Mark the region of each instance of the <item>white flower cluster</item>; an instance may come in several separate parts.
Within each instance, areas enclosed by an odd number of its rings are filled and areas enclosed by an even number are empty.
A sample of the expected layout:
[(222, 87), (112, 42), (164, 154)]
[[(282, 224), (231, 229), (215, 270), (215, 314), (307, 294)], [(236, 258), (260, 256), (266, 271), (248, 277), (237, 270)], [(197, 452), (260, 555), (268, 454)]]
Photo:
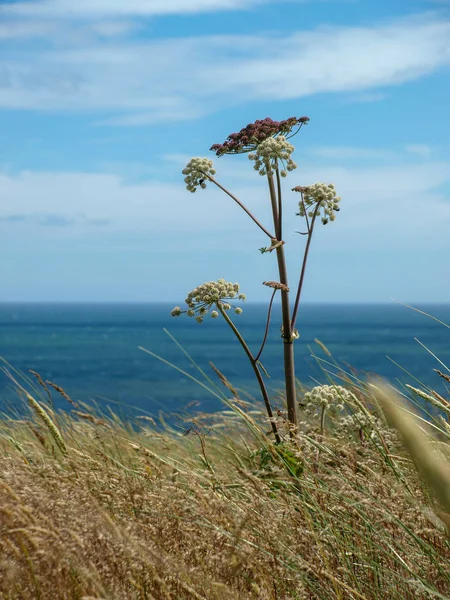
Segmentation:
[(216, 172), (213, 166), (213, 161), (207, 158), (193, 157), (189, 162), (181, 174), (186, 175), (185, 180), (187, 190), (194, 193), (199, 186), (204, 190), (206, 187), (206, 180), (209, 176), (213, 176)]
[(346, 404), (353, 404), (355, 397), (353, 393), (341, 386), (325, 385), (314, 387), (311, 391), (304, 394), (302, 406), (307, 414), (318, 414), (325, 410), (331, 410), (335, 412), (339, 411), (343, 411)]
[(278, 161), (281, 161), (284, 168), (279, 172), (282, 177), (287, 177), (287, 171), (291, 171), (298, 167), (291, 158), (291, 155), (295, 149), (293, 145), (288, 142), (284, 136), (278, 136), (274, 138), (270, 137), (266, 139), (258, 145), (255, 152), (248, 155), (249, 159), (255, 161), (254, 169), (258, 171), (260, 175), (264, 176), (273, 169), (278, 169)]
[(317, 204), (319, 207), (318, 216), (322, 211), (322, 223), (326, 224), (330, 221), (334, 221), (336, 217), (334, 212), (340, 210), (339, 205), (341, 198), (337, 196), (334, 184), (327, 184), (319, 182), (303, 188), (303, 201), (299, 202), (299, 216), (305, 216), (305, 208), (308, 212), (308, 216), (313, 217)]
[(339, 424), (339, 428), (351, 432), (358, 432), (363, 429), (370, 431), (372, 430), (379, 420), (375, 415), (368, 414), (361, 411), (359, 411), (352, 414), (346, 416), (340, 419)]
[(354, 413), (343, 417), (337, 422), (337, 436), (346, 438), (354, 436), (356, 433), (360, 438), (363, 434), (365, 439), (370, 440), (379, 447), (383, 447), (394, 448), (400, 446), (400, 438), (397, 432), (389, 427), (375, 414), (369, 414), (362, 411), (358, 411)]
[[(171, 315), (175, 317), (179, 316), (184, 313), (191, 317), (196, 317), (197, 322), (202, 323), (206, 314), (208, 313), (212, 305), (220, 305), (223, 310), (230, 310), (232, 307), (229, 302), (224, 302), (224, 300), (231, 300), (236, 298), (243, 301), (247, 300), (245, 294), (239, 293), (239, 284), (227, 282), (224, 278), (218, 279), (220, 280), (207, 282), (197, 287), (189, 293), (185, 301), (189, 308), (186, 312), (177, 306), (171, 311)], [(216, 318), (220, 315), (218, 311), (214, 310), (210, 313), (212, 318)], [(239, 306), (234, 309), (235, 314), (240, 315), (243, 311)]]

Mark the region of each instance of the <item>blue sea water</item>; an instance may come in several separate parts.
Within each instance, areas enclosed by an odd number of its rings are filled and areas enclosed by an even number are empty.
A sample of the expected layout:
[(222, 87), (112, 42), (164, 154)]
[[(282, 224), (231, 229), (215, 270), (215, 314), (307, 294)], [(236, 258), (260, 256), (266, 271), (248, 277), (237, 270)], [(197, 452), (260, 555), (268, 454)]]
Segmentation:
[[(171, 318), (172, 305), (162, 304), (133, 305), (99, 304), (0, 304), (0, 356), (13, 368), (29, 376), (29, 369), (39, 372), (44, 380), (50, 380), (63, 387), (72, 398), (89, 402), (95, 400), (103, 407), (109, 405), (117, 411), (121, 405), (156, 415), (162, 410), (168, 413), (183, 410), (193, 402), (198, 410), (212, 411), (221, 407), (220, 402), (206, 390), (174, 369), (139, 349), (143, 346), (196, 377), (202, 377), (163, 329), (168, 330), (201, 367), (220, 384), (209, 365), (211, 360), (235, 386), (257, 396), (257, 390), (249, 364), (235, 337), (223, 321), (206, 319), (202, 326), (186, 316)], [(383, 376), (395, 383), (416, 383), (413, 377), (444, 393), (446, 384), (433, 369), (448, 372), (438, 359), (450, 368), (450, 329), (423, 315), (401, 305), (303, 305), (299, 312), (298, 326), (301, 336), (295, 345), (297, 376), (304, 384), (327, 383), (327, 364), (316, 360), (313, 353), (330, 362), (314, 340), (319, 339), (344, 369), (354, 368), (362, 379), (369, 373)], [(271, 378), (267, 381), (270, 390), (280, 387), (283, 375), (279, 307), (275, 306), (268, 341), (261, 359)], [(246, 305), (243, 314), (234, 319), (251, 348), (256, 351), (262, 339), (267, 307), (260, 305)], [(8, 377), (0, 372), (0, 405), (18, 406), (22, 402)], [(450, 304), (417, 307), (450, 324)], [(57, 406), (69, 408), (65, 401), (58, 399)], [(426, 346), (437, 358), (433, 357), (416, 339)]]

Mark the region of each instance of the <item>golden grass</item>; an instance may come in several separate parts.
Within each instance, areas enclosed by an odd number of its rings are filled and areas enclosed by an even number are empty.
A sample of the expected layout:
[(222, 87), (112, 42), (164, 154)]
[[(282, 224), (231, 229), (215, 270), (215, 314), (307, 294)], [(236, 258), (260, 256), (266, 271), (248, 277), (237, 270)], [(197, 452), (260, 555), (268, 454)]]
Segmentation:
[[(277, 447), (265, 438), (263, 416), (240, 401), (233, 409), (212, 417), (198, 418), (188, 433), (168, 427), (159, 430), (150, 420), (140, 419), (134, 429), (114, 416), (100, 418), (84, 410), (68, 414), (45, 411), (58, 435), (38, 410), (27, 419), (3, 420), (0, 427), (0, 598), (11, 599), (224, 599), (322, 600), (444, 598), (450, 596), (450, 546), (445, 524), (446, 507), (438, 505), (432, 493), (437, 475), (429, 487), (418, 477), (413, 460), (399, 444), (355, 436), (355, 440), (336, 437), (332, 430), (320, 437), (318, 428), (310, 427), (297, 440)], [(443, 471), (448, 468), (448, 455), (440, 451)]]

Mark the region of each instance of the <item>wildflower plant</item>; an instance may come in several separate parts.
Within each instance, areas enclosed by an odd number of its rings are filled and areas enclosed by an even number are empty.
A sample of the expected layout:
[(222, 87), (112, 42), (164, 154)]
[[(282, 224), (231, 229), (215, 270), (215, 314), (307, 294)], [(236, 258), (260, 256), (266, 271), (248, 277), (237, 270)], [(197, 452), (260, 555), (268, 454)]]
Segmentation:
[(321, 434), (324, 434), (325, 421), (325, 417), (328, 412), (335, 415), (343, 412), (346, 406), (353, 405), (355, 397), (353, 393), (341, 386), (335, 385), (322, 385), (314, 387), (311, 391), (305, 393), (301, 405), (307, 415), (320, 416), (321, 430)]
[(274, 298), (277, 293), (281, 294), (282, 325), (281, 329), (284, 351), (285, 394), (287, 407), (287, 415), (291, 436), (296, 429), (297, 417), (296, 380), (293, 343), (301, 336), (295, 326), (312, 236), (317, 218), (324, 224), (335, 220), (335, 214), (339, 209), (340, 199), (333, 184), (319, 183), (307, 186), (298, 186), (291, 189), (301, 194), (298, 215), (306, 222), (306, 231), (302, 232), (307, 238), (294, 301), (291, 305), (283, 236), (283, 207), (282, 180), (298, 167), (292, 157), (295, 149), (290, 140), (309, 121), (308, 117), (292, 117), (278, 122), (268, 118), (249, 124), (238, 132), (230, 134), (224, 142), (212, 145), (210, 149), (219, 157), (224, 155), (247, 154), (258, 174), (265, 178), (268, 188), (273, 221), (270, 227), (264, 226), (239, 198), (234, 195), (215, 178), (216, 172), (212, 160), (198, 157), (192, 158), (183, 171), (187, 190), (194, 193), (197, 189), (205, 189), (207, 181), (220, 189), (238, 205), (270, 240), (270, 245), (260, 248), (261, 254), (275, 252), (280, 280), (262, 283), (272, 289), (263, 339), (258, 351), (253, 354), (229, 315), (231, 308), (238, 316), (243, 310), (235, 304), (235, 300), (244, 300), (245, 296), (239, 293), (239, 286), (220, 279), (216, 282), (205, 283), (191, 291), (185, 301), (188, 308), (175, 307), (172, 311), (172, 316), (179, 316), (184, 313), (201, 323), (208, 314), (214, 319), (222, 316), (234, 332), (250, 361), (259, 384), (276, 441), (281, 440), (273, 415), (271, 404), (261, 372), (266, 372), (259, 360), (267, 340)]

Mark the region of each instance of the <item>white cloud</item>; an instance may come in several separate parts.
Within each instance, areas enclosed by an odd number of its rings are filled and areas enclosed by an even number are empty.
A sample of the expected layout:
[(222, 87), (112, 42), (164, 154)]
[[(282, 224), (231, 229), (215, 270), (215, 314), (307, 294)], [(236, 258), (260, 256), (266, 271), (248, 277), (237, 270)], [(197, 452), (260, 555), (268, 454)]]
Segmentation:
[(432, 151), (431, 147), (427, 145), (423, 144), (411, 144), (405, 146), (405, 150), (410, 153), (419, 156), (420, 158), (427, 159), (431, 157)]
[(163, 98), (156, 99), (151, 111), (128, 114), (98, 121), (96, 125), (141, 126), (170, 121), (185, 121), (195, 119), (205, 115), (206, 109), (201, 110), (199, 107), (192, 106), (189, 102), (180, 97), (176, 98), (169, 97)]
[(248, 9), (267, 2), (271, 0), (138, 0), (78, 0), (74, 2), (70, 0), (36, 0), (29, 2), (19, 2), (2, 8), (5, 14), (27, 16), (25, 17), (77, 18), (138, 16), (155, 16), (177, 14), (186, 14)]
[(68, 47), (73, 46), (81, 46), (105, 39), (112, 38), (122, 38), (141, 29), (143, 25), (136, 21), (119, 19), (98, 21), (94, 20), (76, 23), (70, 22), (61, 22), (50, 17), (39, 19), (5, 19), (0, 24), (0, 42), (28, 43), (38, 40), (44, 40), (48, 46)]
[(374, 27), (348, 27), (340, 28), (322, 27), (315, 31), (298, 32), (281, 40), (266, 41), (270, 50), (267, 56), (236, 61), (232, 69), (227, 65), (213, 67), (206, 73), (213, 85), (225, 79), (229, 87), (234, 90), (241, 89), (244, 95), (254, 95), (260, 98), (293, 98), (323, 92), (355, 91), (390, 85), (395, 85), (418, 78), (444, 65), (450, 64), (450, 21), (440, 20), (407, 19), (399, 23)]
[[(161, 173), (178, 171), (187, 157), (171, 154), (159, 172), (161, 179), (129, 185), (115, 173), (47, 173), (29, 172), (0, 174), (0, 237), (8, 252), (0, 261), (2, 279), (8, 282), (1, 299), (29, 299), (31, 288), (35, 299), (159, 300), (172, 298), (178, 302), (195, 283), (220, 276), (245, 282), (245, 290), (252, 299), (267, 299), (267, 290), (262, 289), (261, 281), (277, 277), (274, 257), (261, 257), (256, 249), (267, 244), (267, 239), (232, 200), (209, 185), (205, 191), (189, 194), (181, 183), (166, 183)], [(408, 300), (444, 300), (448, 295), (448, 278), (438, 276), (445, 271), (444, 258), (450, 251), (450, 196), (444, 191), (450, 180), (450, 163), (423, 161), (411, 156), (408, 164), (403, 159), (376, 166), (360, 166), (327, 160), (306, 163), (286, 181), (285, 204), (285, 234), (288, 269), (294, 280), (305, 239), (293, 233), (301, 228), (301, 221), (295, 216), (299, 195), (289, 191), (293, 185), (319, 181), (334, 181), (342, 198), (342, 208), (335, 223), (318, 227), (314, 240), (305, 298), (312, 300), (386, 300), (392, 296)], [(270, 230), (270, 205), (264, 179), (255, 174), (246, 158), (226, 157), (217, 164), (219, 181), (239, 197)]]
[(450, 21), (422, 15), (394, 23), (362, 27), (321, 27), (315, 30), (283, 34), (244, 36), (212, 36), (151, 40), (139, 43), (134, 40), (92, 42), (51, 49), (34, 48), (4, 53), (0, 70), (0, 107), (44, 110), (79, 111), (109, 111), (109, 117), (102, 116), (102, 121), (129, 125), (176, 119), (195, 119), (200, 115), (242, 103), (258, 100), (284, 100), (325, 92), (369, 92), (374, 89), (413, 80), (450, 64)]
[(0, 41), (6, 41), (10, 40), (23, 39), (27, 40), (31, 38), (43, 38), (56, 33), (59, 28), (58, 24), (52, 21), (47, 21), (41, 20), (37, 23), (26, 20), (27, 21), (7, 21), (0, 24)]
[[(185, 190), (180, 176), (180, 184), (161, 181), (147, 181), (137, 184), (127, 184), (118, 175), (99, 173), (49, 173), (25, 172), (17, 175), (7, 174), (0, 176), (0, 186), (3, 200), (0, 206), (0, 233), (11, 244), (22, 243), (24, 227), (29, 240), (53, 237), (63, 240), (75, 237), (94, 238), (106, 230), (111, 241), (117, 235), (148, 236), (149, 241), (156, 237), (165, 240), (161, 252), (173, 245), (183, 247), (189, 239), (189, 249), (201, 248), (202, 252), (226, 246), (232, 239), (234, 248), (244, 248), (251, 244), (258, 248), (266, 241), (263, 235), (228, 197), (209, 184), (208, 189), (191, 195)], [(450, 225), (450, 197), (439, 190), (450, 181), (450, 164), (446, 162), (395, 163), (381, 166), (338, 166), (331, 161), (320, 165), (306, 164), (291, 176), (286, 190), (297, 184), (307, 185), (316, 181), (335, 182), (342, 199), (342, 209), (335, 224), (327, 226), (326, 234), (320, 234), (322, 245), (326, 248), (373, 250), (381, 246), (385, 249), (416, 250), (420, 247), (429, 250), (445, 247), (450, 251), (448, 232)], [(226, 187), (232, 182), (233, 190), (270, 229), (270, 206), (263, 180), (255, 174), (245, 160), (236, 161), (218, 163), (218, 178)], [(286, 191), (286, 217), (293, 219), (285, 232), (297, 230), (300, 224), (294, 215), (299, 195)], [(173, 156), (168, 158), (176, 169), (185, 162), (182, 156)], [(43, 224), (54, 225), (51, 229), (41, 230)], [(293, 239), (294, 234), (286, 235), (286, 239)]]
[[(15, 235), (12, 229), (12, 221), (16, 220), (18, 225), (25, 222), (40, 236), (36, 226), (54, 216), (72, 225), (71, 232), (61, 232), (55, 228), (54, 236), (88, 235), (92, 228), (86, 229), (86, 223), (104, 228), (106, 220), (110, 231), (114, 231), (155, 234), (171, 232), (175, 235), (192, 228), (196, 232), (232, 219), (232, 208), (228, 203), (219, 215), (216, 210), (209, 213), (212, 203), (211, 196), (197, 194), (195, 198), (186, 191), (182, 183), (176, 184), (153, 181), (127, 185), (122, 178), (111, 173), (86, 173), (68, 172), (64, 173), (24, 172), (17, 175), (0, 175), (0, 188), (4, 199), (0, 208), (0, 218), (4, 224), (3, 233)], [(199, 220), (199, 212), (208, 217), (206, 225), (206, 217)], [(212, 191), (213, 198), (218, 194)], [(16, 216), (27, 217), (21, 219)]]

